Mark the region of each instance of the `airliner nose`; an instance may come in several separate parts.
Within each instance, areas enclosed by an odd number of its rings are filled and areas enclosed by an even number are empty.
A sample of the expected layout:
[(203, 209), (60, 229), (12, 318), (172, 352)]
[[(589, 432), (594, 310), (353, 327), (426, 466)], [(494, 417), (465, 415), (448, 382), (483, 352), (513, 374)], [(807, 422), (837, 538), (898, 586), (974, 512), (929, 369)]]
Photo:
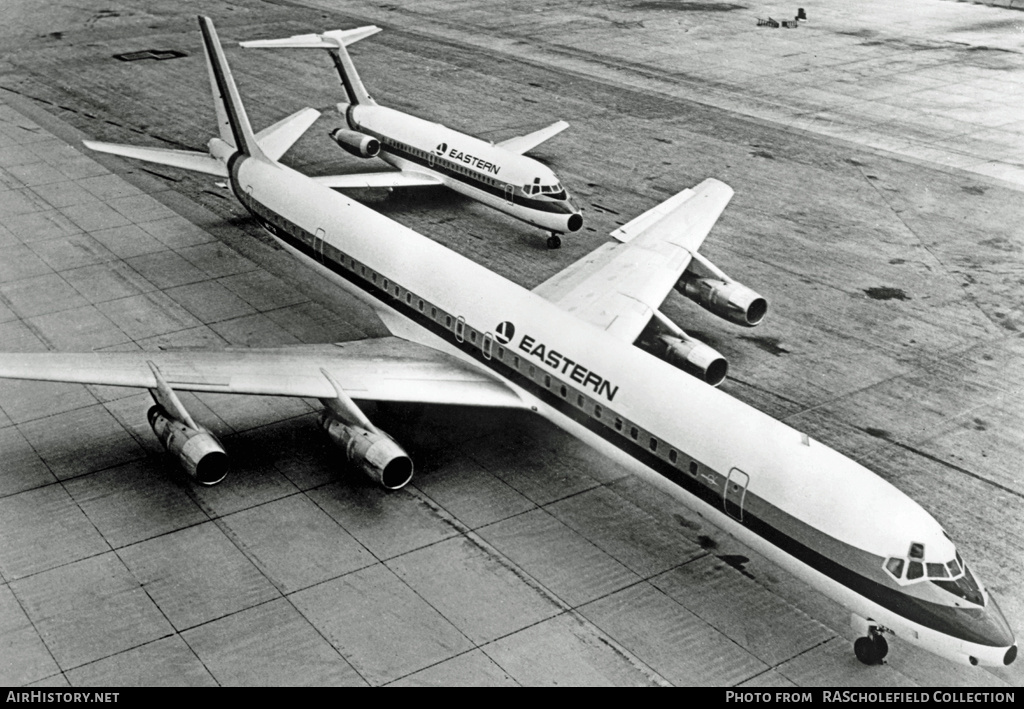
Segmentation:
[(986, 648), (980, 652), (978, 657), (969, 658), (973, 664), (997, 664), (1001, 660), (1003, 665), (1009, 665), (1016, 659), (1017, 651), (1014, 634), (993, 596), (989, 595), (985, 609), (960, 609), (958, 614), (963, 625), (969, 627), (975, 636), (974, 642)]

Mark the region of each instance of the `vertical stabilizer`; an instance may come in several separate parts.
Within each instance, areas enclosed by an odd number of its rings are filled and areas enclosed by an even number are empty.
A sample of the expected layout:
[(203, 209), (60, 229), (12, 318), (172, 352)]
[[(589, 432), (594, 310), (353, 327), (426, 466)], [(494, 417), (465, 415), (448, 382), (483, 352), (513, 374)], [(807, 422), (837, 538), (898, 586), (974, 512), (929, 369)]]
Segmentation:
[[(351, 59), (344, 42), (340, 39), (331, 38), (335, 40), (336, 47), (329, 52), (336, 67), (343, 85), (349, 97), (350, 103), (357, 104), (376, 105), (376, 102), (368, 94)], [(322, 36), (326, 39), (330, 37), (331, 33), (326, 33)]]
[(218, 126), (221, 139), (235, 147), (238, 151), (251, 156), (264, 157), (251, 128), (250, 124), (212, 21), (209, 17), (199, 16), (200, 24), (218, 122)]

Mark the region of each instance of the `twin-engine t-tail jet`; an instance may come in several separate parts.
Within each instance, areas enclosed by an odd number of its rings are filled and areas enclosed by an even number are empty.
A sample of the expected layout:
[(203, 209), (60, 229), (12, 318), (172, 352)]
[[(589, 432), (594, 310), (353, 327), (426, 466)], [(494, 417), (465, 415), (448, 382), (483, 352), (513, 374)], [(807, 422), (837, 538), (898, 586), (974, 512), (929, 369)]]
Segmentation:
[(316, 177), (317, 182), (336, 188), (411, 187), (441, 185), (519, 219), (549, 231), (548, 247), (557, 249), (561, 243), (560, 234), (579, 231), (583, 223), (582, 216), (553, 172), (547, 167), (524, 154), (567, 128), (569, 123), (560, 121), (538, 131), (494, 144), (458, 132), (436, 123), (378, 105), (368, 94), (348, 53), (346, 46), (380, 31), (375, 25), (344, 31), (338, 30), (279, 39), (240, 42), (243, 47), (272, 48), (315, 48), (328, 50), (335, 64), (348, 97), (348, 103), (338, 104), (338, 111), (345, 117), (348, 127), (335, 129), (330, 135), (347, 152), (361, 158), (379, 157), (399, 171)]
[(0, 377), (147, 387), (156, 400), (149, 417), (156, 435), (200, 484), (218, 483), (226, 473), (224, 448), (184, 409), (177, 390), (319, 398), (325, 404), (321, 425), (354, 465), (387, 488), (400, 488), (411, 479), (413, 464), (402, 448), (367, 417), (355, 401), (374, 400), (517, 408), (532, 411), (600, 451), (847, 608), (862, 635), (853, 646), (857, 657), (869, 665), (883, 661), (889, 634), (961, 663), (1006, 665), (1016, 658), (1015, 638), (994, 599), (967, 566), (941, 525), (912, 499), (861, 465), (716, 389), (634, 345), (641, 332), (657, 325), (671, 338), (672, 326), (657, 310), (674, 286), (728, 318), (749, 318), (753, 303), (763, 315), (763, 300), (732, 297), (744, 293), (696, 253), (733, 194), (729, 186), (710, 178), (636, 219), (624, 241), (612, 241), (531, 292), (276, 161), (309, 119), (304, 112), (254, 135), (211, 21), (199, 18), (221, 134), (210, 141), (209, 156), (105, 144), (107, 152), (209, 170), (216, 164), (241, 204), (292, 254), (374, 308), (393, 335), (349, 343), (264, 349), (86, 354), (42, 353), (0, 355)]

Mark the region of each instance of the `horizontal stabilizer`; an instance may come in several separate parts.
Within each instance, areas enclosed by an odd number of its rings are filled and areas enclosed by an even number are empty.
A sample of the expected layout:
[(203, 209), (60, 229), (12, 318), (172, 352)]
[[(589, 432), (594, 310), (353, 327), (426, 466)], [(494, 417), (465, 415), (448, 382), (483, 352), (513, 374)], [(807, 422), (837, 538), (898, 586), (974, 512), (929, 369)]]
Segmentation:
[(89, 149), (97, 151), (180, 168), (187, 170), (223, 177), (227, 177), (228, 173), (225, 164), (207, 154), (190, 151), (158, 148), (151, 148), (128, 145), (106, 143), (86, 140), (82, 143)]
[(247, 48), (302, 48), (335, 49), (339, 46), (339, 42), (347, 46), (381, 31), (378, 26), (367, 26), (348, 30), (334, 30), (321, 34), (312, 34), (298, 35), (280, 39), (256, 40), (240, 42), (240, 46)]
[(443, 185), (441, 179), (423, 173), (409, 172), (379, 172), (373, 173), (321, 176), (310, 178), (321, 184), (333, 188), (347, 188), (351, 189), (362, 188), (408, 187)]
[(568, 128), (569, 124), (565, 121), (559, 121), (547, 127), (526, 135), (513, 138), (497, 143), (498, 146), (514, 153), (520, 154), (524, 154)]
[(321, 115), (319, 111), (311, 108), (304, 108), (261, 131), (255, 136), (258, 144), (268, 158), (275, 161), (279, 160), (284, 154), (312, 125)]

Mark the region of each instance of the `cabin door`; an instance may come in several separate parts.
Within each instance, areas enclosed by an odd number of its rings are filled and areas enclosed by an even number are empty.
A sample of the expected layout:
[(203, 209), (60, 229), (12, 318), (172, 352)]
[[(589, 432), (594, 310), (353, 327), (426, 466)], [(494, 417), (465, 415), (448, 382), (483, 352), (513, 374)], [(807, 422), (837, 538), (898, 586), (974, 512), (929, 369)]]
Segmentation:
[(317, 258), (322, 264), (323, 260), (323, 256), (325, 233), (324, 229), (318, 228), (316, 231), (314, 239), (314, 250)]
[(515, 189), (514, 185), (510, 184), (506, 184), (504, 192), (506, 201), (511, 206), (514, 202), (514, 195)]
[(724, 509), (729, 515), (742, 522), (743, 518), (744, 503), (749, 477), (746, 473), (734, 467), (730, 472), (725, 484), (723, 496)]

